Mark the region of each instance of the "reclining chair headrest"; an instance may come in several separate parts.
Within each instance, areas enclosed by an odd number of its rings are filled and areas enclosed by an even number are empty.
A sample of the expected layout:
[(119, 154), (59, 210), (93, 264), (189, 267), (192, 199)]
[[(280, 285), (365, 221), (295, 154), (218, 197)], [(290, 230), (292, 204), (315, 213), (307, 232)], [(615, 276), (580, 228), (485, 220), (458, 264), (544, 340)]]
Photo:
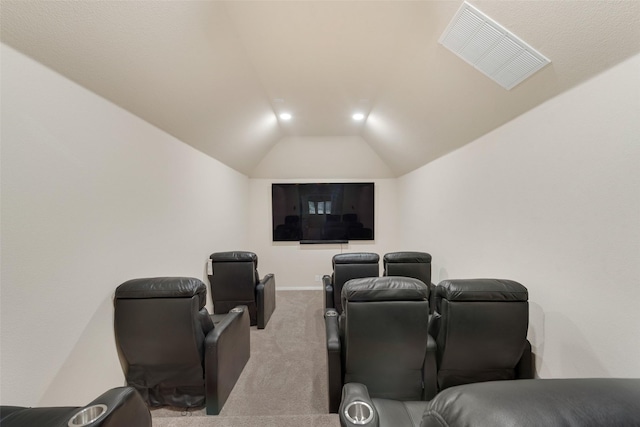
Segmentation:
[(528, 289), (519, 283), (511, 280), (493, 279), (459, 279), (457, 280), (445, 280), (439, 283), (436, 289), (436, 298), (452, 301), (528, 301)]
[(246, 251), (230, 251), (226, 252), (217, 252), (210, 255), (210, 259), (216, 262), (254, 262), (257, 268), (257, 256), (255, 253)]
[(352, 302), (381, 301), (424, 301), (429, 299), (429, 290), (428, 286), (418, 279), (403, 277), (386, 276), (382, 277), (374, 277), (348, 280), (342, 289), (342, 302), (344, 307), (347, 301)]
[(423, 252), (416, 252), (407, 251), (403, 252), (398, 252), (388, 253), (383, 256), (383, 263), (429, 263), (432, 261), (432, 257), (429, 253)]
[(160, 277), (156, 278), (149, 278), (133, 279), (125, 282), (116, 288), (115, 295), (115, 299), (135, 299), (158, 298), (189, 298), (197, 295), (199, 302), (199, 309), (202, 309), (206, 303), (206, 286), (200, 279), (185, 277)]
[(333, 256), (332, 261), (334, 265), (337, 264), (375, 264), (379, 263), (379, 255), (375, 253), (368, 253), (363, 252), (359, 253), (347, 253), (337, 254)]

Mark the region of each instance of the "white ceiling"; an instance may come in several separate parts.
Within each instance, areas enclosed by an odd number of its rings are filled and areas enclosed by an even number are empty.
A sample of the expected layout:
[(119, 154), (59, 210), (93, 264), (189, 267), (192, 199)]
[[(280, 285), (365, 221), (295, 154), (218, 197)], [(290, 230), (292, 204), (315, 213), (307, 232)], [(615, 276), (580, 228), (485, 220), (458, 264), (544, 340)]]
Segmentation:
[[(361, 137), (397, 177), (473, 140), (530, 109), (640, 51), (640, 1), (522, 1), (518, 0), (476, 1), (470, 2), (550, 59), (553, 63), (508, 92), (436, 42), (461, 4), (459, 1), (0, 1), (2, 41), (202, 151), (249, 176), (274, 146), (293, 137)], [(350, 117), (357, 110), (368, 114), (366, 122), (354, 122)], [(281, 122), (275, 114), (285, 110), (294, 114), (290, 122)]]

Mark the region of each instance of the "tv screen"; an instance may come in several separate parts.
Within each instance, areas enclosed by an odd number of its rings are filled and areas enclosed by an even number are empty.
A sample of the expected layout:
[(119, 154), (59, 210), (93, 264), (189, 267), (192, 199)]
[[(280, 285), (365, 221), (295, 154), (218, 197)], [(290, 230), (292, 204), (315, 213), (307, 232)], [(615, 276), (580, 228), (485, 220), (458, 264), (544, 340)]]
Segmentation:
[(272, 184), (272, 209), (273, 241), (299, 241), (303, 243), (340, 243), (352, 240), (374, 240), (374, 183), (328, 183)]

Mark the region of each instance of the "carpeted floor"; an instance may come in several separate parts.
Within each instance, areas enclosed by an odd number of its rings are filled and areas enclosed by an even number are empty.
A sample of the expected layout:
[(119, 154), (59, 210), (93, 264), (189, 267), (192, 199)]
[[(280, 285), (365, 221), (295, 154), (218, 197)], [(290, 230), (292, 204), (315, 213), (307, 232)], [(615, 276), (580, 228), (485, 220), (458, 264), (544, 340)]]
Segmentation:
[(265, 329), (257, 330), (255, 326), (251, 328), (251, 357), (223, 408), (219, 416), (206, 416), (204, 408), (186, 412), (180, 409), (162, 408), (152, 410), (153, 425), (160, 427), (206, 427), (339, 427), (338, 415), (328, 414), (327, 393), (327, 373), (322, 291), (277, 291), (276, 309)]
[(317, 414), (313, 415), (291, 415), (269, 416), (211, 416), (207, 417), (203, 416), (181, 417), (182, 418), (168, 417), (153, 418), (153, 427), (340, 427), (339, 419), (337, 414)]

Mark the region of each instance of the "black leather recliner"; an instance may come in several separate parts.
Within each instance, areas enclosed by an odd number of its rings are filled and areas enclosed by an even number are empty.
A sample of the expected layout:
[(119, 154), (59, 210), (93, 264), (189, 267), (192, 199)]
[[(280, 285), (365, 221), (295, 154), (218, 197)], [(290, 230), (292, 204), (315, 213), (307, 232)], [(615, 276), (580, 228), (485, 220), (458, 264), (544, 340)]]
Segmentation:
[(432, 270), (431, 265), (432, 257), (429, 253), (423, 252), (404, 251), (402, 252), (396, 252), (388, 253), (383, 256), (383, 260), (384, 276), (395, 276), (412, 277), (421, 280), (430, 287), (430, 311), (434, 312), (434, 306), (433, 301), (435, 285), (431, 281), (431, 274)]
[(421, 427), (464, 426), (470, 425), (500, 427), (578, 426), (583, 427), (593, 426), (624, 427), (640, 426), (640, 379), (600, 378), (582, 378), (580, 379), (536, 379), (512, 381), (496, 381), (463, 385), (445, 390), (430, 402), (423, 416)]
[(437, 346), (438, 382), (438, 391), (456, 385), (485, 381), (533, 378), (534, 372), (531, 346), (527, 338), (529, 319), (527, 288), (515, 281), (492, 279), (443, 280), (435, 289), (435, 302), (438, 312), (433, 316), (430, 326), (430, 333), (435, 337)]
[(400, 277), (357, 278), (348, 281), (342, 289), (343, 312), (339, 317), (336, 310), (330, 309), (325, 312), (328, 358), (329, 412), (337, 412), (343, 385), (349, 383), (358, 383), (366, 387), (371, 397), (407, 401), (424, 401), (436, 394), (436, 376), (435, 341), (428, 333), (429, 301), (429, 288), (422, 282), (416, 279)]
[(148, 408), (138, 392), (133, 387), (118, 387), (107, 391), (83, 407), (41, 407), (29, 408), (14, 406), (0, 406), (0, 426), (5, 427), (60, 427), (65, 426), (106, 427), (152, 427), (152, 419)]
[(127, 384), (135, 388), (150, 406), (200, 407), (206, 404), (206, 414), (215, 415), (219, 413), (249, 358), (250, 352), (250, 337), (249, 316), (246, 306), (237, 306), (215, 325), (205, 307), (206, 297), (206, 285), (198, 279), (181, 277), (132, 279), (118, 286), (115, 293), (115, 310), (114, 317), (116, 342), (120, 353)]
[(364, 253), (346, 253), (334, 255), (332, 259), (332, 264), (333, 270), (332, 274), (323, 276), (323, 284), (325, 296), (325, 309), (333, 308), (340, 314), (342, 313), (341, 292), (342, 288), (347, 281), (356, 278), (375, 277), (379, 277), (379, 255), (374, 253)]
[(267, 274), (261, 280), (257, 269), (258, 259), (255, 253), (244, 251), (215, 252), (209, 257), (212, 264), (208, 275), (215, 314), (224, 314), (237, 305), (247, 305), (249, 312), (251, 325), (260, 329), (264, 329), (276, 307), (276, 298), (275, 275)]
[[(533, 367), (530, 343), (526, 340), (528, 325), (528, 290), (515, 281), (491, 279), (471, 279), (467, 280), (446, 280), (437, 285), (435, 301), (439, 308), (430, 319), (429, 332), (436, 340), (434, 352), (437, 365), (437, 391), (461, 384), (497, 380), (533, 378)], [(349, 414), (359, 421), (368, 421), (358, 425), (396, 427), (419, 426), (422, 415), (427, 408), (427, 402), (417, 400), (409, 401), (378, 396), (368, 391), (368, 386), (360, 384), (350, 384), (345, 380), (340, 410), (341, 422), (343, 426), (357, 425), (349, 419)]]
[(409, 405), (406, 410), (398, 404), (394, 407), (386, 407), (381, 411), (368, 412), (369, 408), (378, 407), (363, 388), (351, 390), (351, 395), (345, 394), (345, 402), (356, 403), (358, 411), (351, 410), (350, 415), (358, 422), (353, 422), (341, 413), (341, 427), (465, 427), (471, 426), (512, 427), (569, 426), (592, 427), (640, 427), (640, 378), (580, 378), (576, 379), (538, 379), (503, 381), (491, 381), (455, 386), (441, 392), (430, 401), (421, 414), (419, 407)]

